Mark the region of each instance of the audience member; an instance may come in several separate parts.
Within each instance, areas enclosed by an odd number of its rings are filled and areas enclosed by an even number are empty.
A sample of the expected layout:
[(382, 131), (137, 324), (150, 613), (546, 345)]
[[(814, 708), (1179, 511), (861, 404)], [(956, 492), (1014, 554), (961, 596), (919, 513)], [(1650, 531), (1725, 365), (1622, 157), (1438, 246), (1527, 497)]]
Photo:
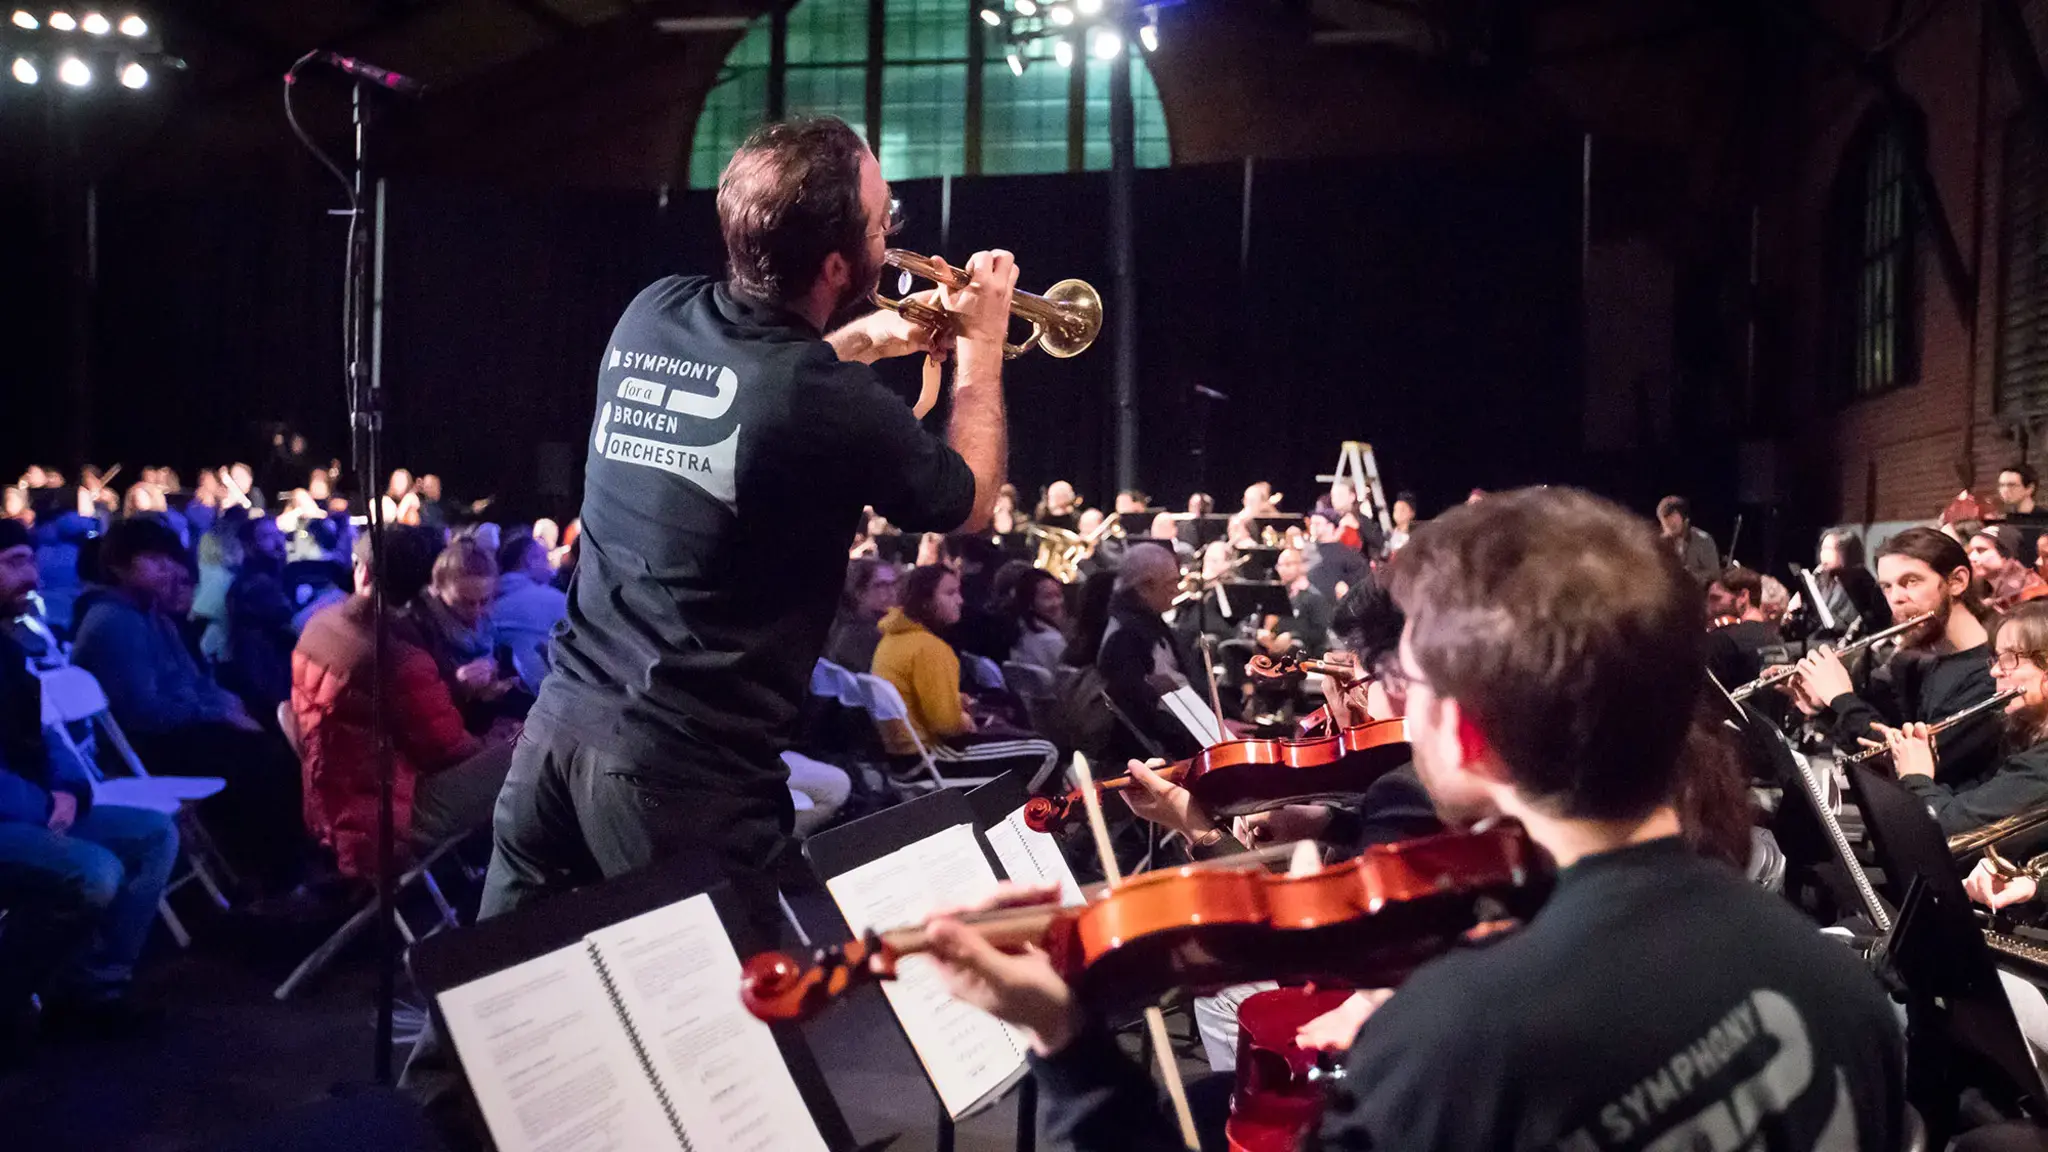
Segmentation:
[(495, 561), (476, 539), (453, 539), (434, 561), (429, 585), (415, 597), (406, 614), (411, 640), (429, 651), (473, 732), (485, 732), (499, 716), (524, 712), (507, 696), (520, 681), (500, 668), (491, 616), (499, 576)]
[(262, 517), (243, 520), (238, 529), (243, 558), (226, 595), (227, 658), (218, 667), (223, 684), (242, 698), (252, 716), (267, 720), (289, 696), (291, 684), (291, 652), (297, 636), (292, 626), (293, 610), (281, 582), (286, 548), (284, 535), (273, 518)]
[[(7, 913), (0, 935), (0, 1067), (19, 1056), (33, 1012), (31, 996), (41, 995), (46, 1028), (102, 1032), (134, 1022), (138, 1015), (129, 998), (132, 978), (179, 848), (172, 818), (151, 810), (95, 804), (90, 775), (68, 750), (45, 739), (39, 683), (22, 650), (0, 629), (0, 905)], [(38, 583), (36, 560), (25, 525), (0, 519), (0, 620), (21, 615)]]
[(2038, 506), (2036, 500), (2038, 478), (2035, 468), (2023, 462), (2017, 462), (1999, 471), (1997, 479), (1997, 496), (2002, 509), (2004, 522), (2019, 529), (2023, 538), (2017, 553), (2025, 558), (2035, 554), (2038, 541), (2048, 529), (2048, 510)]
[(149, 772), (159, 775), (218, 776), (228, 780), (226, 790), (201, 804), (200, 813), (234, 865), (266, 892), (279, 895), (296, 883), (304, 858), (298, 764), (282, 740), (265, 732), (237, 697), (218, 686), (199, 669), (165, 609), (176, 602), (186, 570), (184, 549), (168, 526), (152, 518), (117, 522), (105, 535), (99, 559), (108, 586), (91, 589), (79, 599), (80, 623), (72, 661), (96, 676), (108, 699), (110, 709)]
[(1389, 558), (1407, 544), (1417, 522), (1419, 505), (1416, 497), (1412, 492), (1400, 491), (1394, 496), (1390, 510), (1392, 530), (1387, 539), (1386, 554)]
[(421, 500), (415, 488), (411, 474), (406, 469), (398, 468), (390, 474), (386, 493), (381, 498), (382, 523), (386, 524), (419, 525), (421, 520)]
[(527, 691), (537, 693), (547, 669), (547, 648), (554, 626), (567, 616), (567, 596), (551, 584), (555, 572), (549, 562), (549, 550), (543, 542), (530, 535), (514, 534), (500, 547), (498, 561), (500, 571), (491, 617), (497, 644), (509, 650), (513, 667)]
[(1333, 605), (1342, 599), (1349, 589), (1360, 583), (1371, 570), (1371, 564), (1358, 549), (1344, 542), (1335, 518), (1326, 509), (1320, 509), (1308, 518), (1310, 543), (1301, 551), (1309, 584)]
[(207, 663), (218, 663), (229, 659), (227, 595), (245, 559), (240, 528), (246, 521), (247, 509), (238, 507), (219, 518), (206, 535), (200, 539), (197, 549), (197, 579), (191, 616), (203, 630), (201, 648)]
[[(291, 701), (303, 755), (306, 823), (318, 839), (334, 851), (340, 871), (351, 878), (375, 878), (380, 785), (371, 724), (374, 638), (370, 613), (370, 591), (380, 585), (387, 603), (398, 604), (429, 578), (434, 564), (434, 533), (422, 528), (395, 525), (386, 531), (381, 573), (372, 569), (368, 537), (356, 543), (352, 581), (355, 595), (313, 616), (293, 653)], [(405, 629), (393, 629), (385, 658), (390, 680), (384, 689), (393, 759), (394, 842), (420, 853), (456, 835), (487, 826), (508, 769), (518, 724), (502, 720), (482, 740), (470, 733), (432, 655), (410, 640)]]
[(1159, 707), (1160, 696), (1191, 681), (1190, 669), (1198, 666), (1182, 652), (1162, 615), (1171, 608), (1179, 589), (1180, 568), (1168, 549), (1143, 545), (1131, 550), (1117, 574), (1107, 622), (1094, 663), (1109, 697), (1139, 734), (1135, 741), (1120, 730), (1113, 762), (1164, 754), (1177, 760), (1198, 751), (1196, 740)]
[(822, 657), (855, 673), (871, 669), (880, 638), (879, 625), (884, 615), (897, 605), (898, 574), (895, 565), (876, 557), (869, 556), (853, 559), (848, 565), (839, 606)]
[(1037, 667), (1054, 674), (1067, 644), (1066, 586), (1050, 574), (1034, 568), (1026, 570), (1010, 588), (1006, 602), (1009, 614), (1020, 632), (1009, 654), (1010, 661)]
[(940, 565), (914, 569), (905, 580), (900, 604), (883, 617), (871, 672), (893, 684), (906, 704), (910, 723), (933, 756), (944, 765), (970, 763), (992, 775), (1011, 765), (1025, 769), (1028, 787), (1036, 791), (1051, 779), (1058, 753), (1050, 742), (975, 718), (975, 699), (962, 693), (960, 659), (941, 634), (959, 622), (962, 605), (959, 575)]
[(350, 548), (343, 543), (347, 534), (346, 521), (322, 517), (307, 522), (294, 545), (296, 553), (284, 566), (281, 578), (286, 599), (293, 609), (292, 629), (300, 633), (315, 612), (347, 598), (352, 587)]

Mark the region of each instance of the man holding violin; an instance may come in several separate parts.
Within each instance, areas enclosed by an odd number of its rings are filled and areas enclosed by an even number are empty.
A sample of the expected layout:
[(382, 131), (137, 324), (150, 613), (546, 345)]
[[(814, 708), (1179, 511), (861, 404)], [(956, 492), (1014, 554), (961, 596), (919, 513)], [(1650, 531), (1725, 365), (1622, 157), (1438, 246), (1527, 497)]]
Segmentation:
[[(1611, 503), (1555, 487), (1502, 494), (1452, 512), (1417, 532), (1394, 571), (1394, 596), (1408, 617), (1399, 649), (1407, 725), (1419, 775), (1447, 822), (1515, 818), (1560, 869), (1549, 903), (1521, 929), (1469, 943), (1425, 965), (1364, 1019), (1310, 1148), (1639, 1150), (1647, 1147), (1889, 1150), (1898, 1147), (1905, 1108), (1900, 1034), (1884, 997), (1865, 968), (1792, 909), (1683, 845), (1673, 800), (1687, 725), (1702, 687), (1700, 592), (1646, 525)], [(941, 916), (930, 924), (930, 943), (955, 994), (1030, 1031), (1053, 1139), (1085, 1150), (1174, 1148), (1150, 1086), (1039, 953), (1004, 954), (960, 921)], [(1019, 889), (1009, 903), (1044, 898)]]

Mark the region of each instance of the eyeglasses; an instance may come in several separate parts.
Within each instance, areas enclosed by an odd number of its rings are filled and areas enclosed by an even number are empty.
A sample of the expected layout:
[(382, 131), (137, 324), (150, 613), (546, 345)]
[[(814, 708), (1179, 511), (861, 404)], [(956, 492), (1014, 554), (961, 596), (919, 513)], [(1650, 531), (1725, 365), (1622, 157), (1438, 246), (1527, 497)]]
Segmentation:
[(870, 231), (869, 236), (893, 237), (903, 229), (908, 221), (900, 199), (891, 199), (888, 206), (888, 217), (884, 228), (878, 231)]
[(1375, 661), (1372, 669), (1373, 677), (1390, 697), (1406, 699), (1415, 680), (1403, 668), (1399, 653), (1388, 653)]
[(1988, 661), (1995, 672), (2010, 673), (2016, 670), (2023, 660), (2040, 665), (2043, 655), (2048, 655), (2041, 652), (2024, 652), (2016, 650), (1997, 651)]

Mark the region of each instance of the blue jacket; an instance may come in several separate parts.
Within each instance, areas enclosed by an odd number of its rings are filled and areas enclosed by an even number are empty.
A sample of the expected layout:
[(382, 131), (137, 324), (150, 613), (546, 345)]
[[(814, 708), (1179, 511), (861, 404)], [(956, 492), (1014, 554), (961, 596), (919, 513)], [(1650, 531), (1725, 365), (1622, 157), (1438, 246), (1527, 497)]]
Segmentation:
[[(567, 595), (550, 585), (538, 583), (520, 571), (499, 576), (492, 618), (497, 643), (510, 648), (524, 681), (537, 669), (546, 669), (544, 654), (554, 626), (567, 615)], [(537, 676), (525, 686), (537, 692), (539, 683)]]
[(51, 750), (42, 729), (40, 683), (29, 667), (26, 654), (6, 632), (0, 632), (0, 822), (48, 823), (55, 791), (69, 792), (77, 798), (80, 817), (91, 807), (92, 785), (82, 765), (64, 749)]
[(120, 591), (93, 587), (80, 599), (80, 621), (72, 655), (73, 663), (92, 673), (100, 681), (116, 721), (131, 733), (158, 734), (189, 724), (227, 721), (239, 709), (235, 698), (202, 672), (179, 635), (175, 624), (160, 612), (144, 609)]

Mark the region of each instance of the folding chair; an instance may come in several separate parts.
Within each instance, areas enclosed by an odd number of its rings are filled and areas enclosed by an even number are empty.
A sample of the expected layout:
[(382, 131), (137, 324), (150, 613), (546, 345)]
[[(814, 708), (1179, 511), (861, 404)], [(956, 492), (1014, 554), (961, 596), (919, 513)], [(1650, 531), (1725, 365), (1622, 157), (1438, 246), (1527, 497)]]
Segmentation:
[[(460, 924), (460, 915), (445, 895), (432, 871), (434, 866), (453, 854), (470, 833), (463, 833), (437, 844), (399, 877), (394, 887), (392, 914), (394, 925), (407, 947), (419, 940)], [(373, 894), (368, 901), (300, 963), (273, 992), (274, 1000), (288, 1000), (307, 983), (324, 971), (349, 944), (376, 920), (379, 905)], [(398, 901), (415, 884), (429, 893), (435, 912), (435, 919), (421, 931), (413, 929)]]
[(936, 791), (955, 786), (979, 786), (997, 778), (992, 776), (947, 778), (940, 772), (936, 759), (910, 722), (906, 704), (895, 686), (886, 679), (870, 674), (858, 674), (857, 678), (869, 713), (873, 719), (885, 746), (892, 755), (915, 758), (930, 777)]
[(1004, 673), (994, 660), (972, 653), (961, 652), (959, 656), (966, 680), (978, 689), (989, 691), (1008, 691), (1009, 687), (1005, 680)]
[[(67, 664), (38, 672), (41, 689), (43, 725), (69, 753), (77, 758), (97, 785), (104, 780), (98, 761), (95, 736), (103, 736), (134, 778), (151, 778), (109, 710), (104, 691), (88, 670)], [(189, 947), (192, 938), (168, 900), (174, 892), (197, 882), (217, 908), (224, 911), (231, 905), (223, 891), (222, 878), (232, 887), (238, 881), (187, 801), (173, 799), (163, 810), (177, 818), (181, 838), (183, 871), (174, 873), (159, 901), (159, 914), (179, 947)], [(189, 778), (198, 791), (209, 795), (226, 786), (219, 777)], [(74, 723), (88, 726), (82, 743), (71, 730)]]

